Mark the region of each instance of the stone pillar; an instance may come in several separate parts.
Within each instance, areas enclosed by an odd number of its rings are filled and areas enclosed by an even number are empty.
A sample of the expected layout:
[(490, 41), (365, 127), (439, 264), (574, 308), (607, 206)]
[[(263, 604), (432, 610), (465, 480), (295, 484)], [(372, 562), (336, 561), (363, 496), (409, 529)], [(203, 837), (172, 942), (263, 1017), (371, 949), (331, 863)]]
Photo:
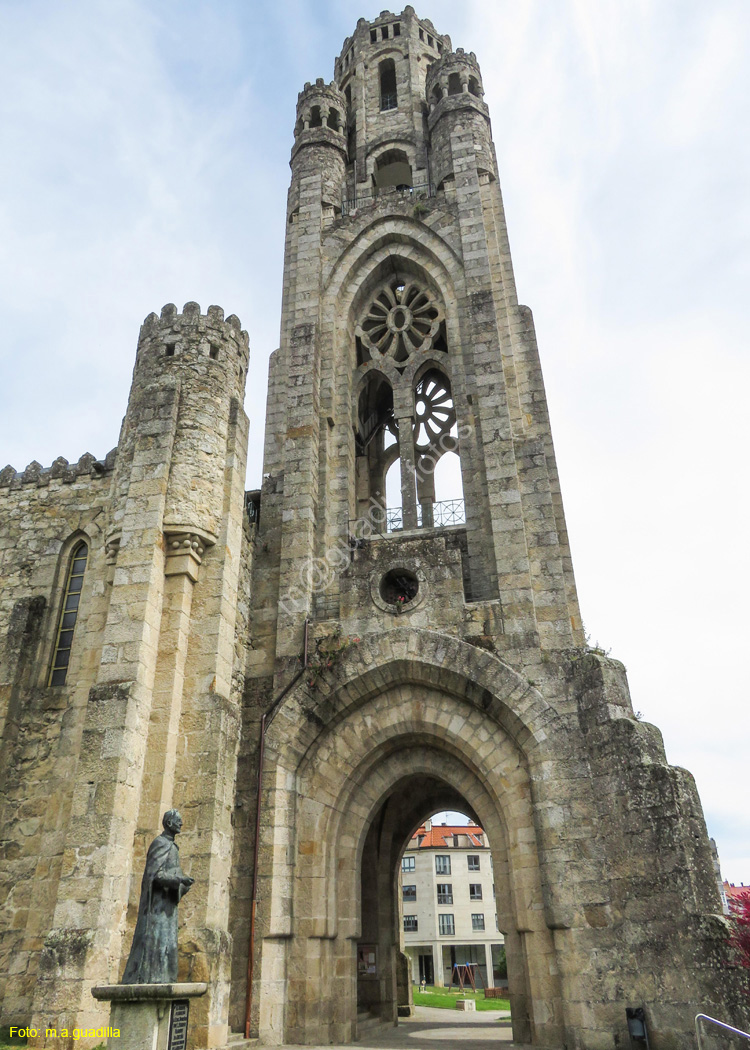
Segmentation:
[(401, 487), (403, 526), (404, 530), (412, 530), (417, 528), (417, 499), (413, 431), (414, 421), (412, 415), (404, 415), (397, 418), (399, 438), (399, 450), (401, 470)]
[(492, 956), (492, 946), (490, 942), (485, 943), (485, 957), (487, 976), (487, 983), (488, 987), (493, 987), (494, 985), (493, 963)]

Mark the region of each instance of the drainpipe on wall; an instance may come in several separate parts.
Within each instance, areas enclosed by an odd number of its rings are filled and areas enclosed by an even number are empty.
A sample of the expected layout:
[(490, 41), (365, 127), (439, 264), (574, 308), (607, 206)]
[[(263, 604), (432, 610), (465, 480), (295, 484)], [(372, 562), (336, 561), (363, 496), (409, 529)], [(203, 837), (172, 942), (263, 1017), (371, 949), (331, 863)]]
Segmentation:
[(275, 699), (267, 712), (262, 715), (260, 726), (260, 733), (257, 778), (257, 792), (251, 904), (250, 929), (248, 955), (245, 1021), (245, 1038), (250, 1039), (251, 1010), (252, 1006), (255, 930), (258, 882), (258, 864), (260, 840), (260, 824), (264, 766), (265, 740), (266, 733), (284, 698), (300, 679), (308, 666), (309, 618), (304, 621), (304, 643), (303, 666)]

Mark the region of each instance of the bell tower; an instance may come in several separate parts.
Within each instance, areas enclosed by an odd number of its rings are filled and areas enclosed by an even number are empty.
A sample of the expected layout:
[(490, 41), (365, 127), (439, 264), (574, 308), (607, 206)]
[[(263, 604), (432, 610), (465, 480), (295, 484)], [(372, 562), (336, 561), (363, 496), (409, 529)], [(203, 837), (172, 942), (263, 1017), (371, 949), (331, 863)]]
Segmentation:
[[(271, 355), (263, 489), (252, 495), (254, 550), (236, 810), (232, 1025), (269, 1043), (329, 1043), (355, 1039), (363, 1016), (396, 1022), (399, 931), (396, 873), (410, 836), (422, 821), (441, 808), (463, 811), (487, 831), (492, 850), (497, 922), (506, 946), (514, 1040), (544, 1046), (617, 1047), (628, 1039), (624, 1007), (644, 1005), (654, 1047), (689, 1040), (693, 1016), (710, 1002), (731, 1016), (724, 971), (691, 962), (721, 955), (719, 902), (700, 803), (690, 774), (668, 766), (659, 731), (635, 718), (623, 665), (585, 645), (532, 315), (517, 299), (492, 133), (479, 62), (408, 7), (358, 24), (335, 61), (333, 81), (308, 83), (298, 97), (288, 200), (280, 347)], [(669, 916), (655, 941), (650, 922)]]
[[(334, 82), (307, 84), (298, 99), (289, 196), (281, 347), (272, 361), (263, 504), (265, 521), (277, 506), (278, 594), (283, 625), (277, 656), (297, 653), (300, 613), (340, 606), (355, 570), (346, 575), (342, 552), (368, 547), (373, 536), (401, 540), (399, 558), (417, 542), (457, 554), (464, 602), (493, 601), (493, 629), (507, 635), (533, 634), (544, 648), (566, 648), (583, 641), (545, 397), (530, 311), (517, 303), (489, 117), (476, 56), (457, 49), (408, 6), (399, 16), (384, 13), (371, 23), (361, 19), (336, 61)], [(453, 484), (437, 484), (451, 461)], [(361, 630), (361, 609), (350, 628)], [(432, 599), (443, 605), (439, 586)]]

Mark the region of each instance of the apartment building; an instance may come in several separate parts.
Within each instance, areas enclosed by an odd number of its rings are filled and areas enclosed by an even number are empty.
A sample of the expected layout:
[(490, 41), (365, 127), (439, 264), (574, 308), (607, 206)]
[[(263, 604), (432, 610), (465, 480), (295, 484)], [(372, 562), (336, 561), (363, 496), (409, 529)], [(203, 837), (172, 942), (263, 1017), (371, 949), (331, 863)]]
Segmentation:
[(450, 986), (454, 964), (477, 963), (486, 986), (504, 983), (498, 971), (502, 955), (503, 937), (498, 930), (491, 855), (487, 838), (482, 828), (475, 824), (462, 825), (434, 824), (429, 819), (415, 833), (402, 859), (399, 884), (404, 951), (410, 959), (413, 982)]

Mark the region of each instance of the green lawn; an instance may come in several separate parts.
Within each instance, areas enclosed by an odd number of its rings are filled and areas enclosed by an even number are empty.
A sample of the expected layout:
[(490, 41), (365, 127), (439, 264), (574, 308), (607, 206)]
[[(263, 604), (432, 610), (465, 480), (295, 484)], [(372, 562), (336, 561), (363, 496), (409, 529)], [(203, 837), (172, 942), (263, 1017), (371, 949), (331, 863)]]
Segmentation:
[(0, 1030), (0, 1050), (17, 1050), (18, 1047), (25, 1047), (27, 1044), (27, 1038), (20, 1039), (14, 1036), (12, 1042), (9, 1035), (9, 1026), (3, 1026)]
[(459, 997), (475, 999), (477, 1011), (490, 1010), (510, 1010), (509, 1000), (499, 998), (485, 1000), (483, 989), (473, 993), (470, 988), (463, 993), (459, 993), (458, 988), (450, 989), (427, 986), (423, 992), (415, 989), (413, 995), (415, 1005), (456, 1010), (456, 1001)]

